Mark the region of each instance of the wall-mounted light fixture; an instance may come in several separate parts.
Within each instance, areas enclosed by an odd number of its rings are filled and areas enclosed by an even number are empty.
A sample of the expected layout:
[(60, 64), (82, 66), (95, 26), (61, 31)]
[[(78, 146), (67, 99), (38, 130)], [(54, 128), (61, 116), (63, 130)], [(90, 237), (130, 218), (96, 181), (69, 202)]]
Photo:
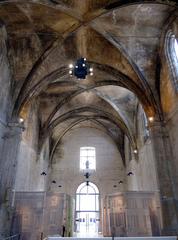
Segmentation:
[(135, 148), (133, 152), (136, 154), (138, 153), (138, 150), (136, 149)]
[(135, 175), (133, 173), (133, 171), (132, 173), (131, 171), (127, 173), (127, 176)]
[(149, 122), (153, 122), (154, 121), (154, 117), (153, 116), (149, 116), (151, 117), (148, 117)]

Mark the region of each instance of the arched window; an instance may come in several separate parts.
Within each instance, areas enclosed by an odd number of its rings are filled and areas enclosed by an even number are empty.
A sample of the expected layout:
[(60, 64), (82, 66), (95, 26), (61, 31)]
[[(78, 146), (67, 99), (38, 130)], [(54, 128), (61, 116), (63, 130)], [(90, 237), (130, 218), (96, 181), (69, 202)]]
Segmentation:
[(142, 119), (142, 123), (143, 127), (142, 125), (143, 131), (143, 138), (144, 142), (148, 139), (150, 134), (149, 135), (148, 122), (147, 117), (144, 111), (143, 110)]
[(175, 36), (171, 31), (169, 31), (166, 36), (165, 41), (165, 46), (166, 54), (168, 61), (169, 69), (170, 67), (171, 76), (173, 80), (175, 87), (176, 91), (178, 91), (178, 41)]
[(88, 184), (85, 182), (78, 186), (76, 193), (76, 209), (75, 214), (76, 218), (75, 231), (79, 233), (91, 233), (96, 235), (98, 231), (100, 213), (99, 204), (99, 191), (96, 185), (90, 182)]
[(76, 210), (79, 211), (99, 211), (99, 201), (98, 199), (99, 195), (99, 191), (95, 184), (94, 184), (90, 182), (89, 181), (89, 185), (86, 185), (86, 182), (83, 182), (78, 188), (76, 192)]
[(83, 193), (88, 194), (90, 193), (99, 194), (99, 191), (96, 185), (90, 182), (89, 185), (88, 184), (87, 186), (85, 181), (84, 183), (80, 184), (78, 188), (77, 189), (76, 193), (78, 194), (82, 193), (83, 195)]
[(175, 53), (178, 61), (178, 43), (176, 37), (174, 40), (174, 43)]

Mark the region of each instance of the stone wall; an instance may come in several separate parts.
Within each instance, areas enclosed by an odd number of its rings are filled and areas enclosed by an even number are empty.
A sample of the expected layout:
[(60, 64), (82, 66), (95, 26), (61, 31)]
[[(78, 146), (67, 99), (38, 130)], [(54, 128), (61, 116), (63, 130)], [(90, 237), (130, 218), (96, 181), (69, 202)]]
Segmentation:
[[(75, 129), (65, 136), (62, 139), (53, 158), (51, 173), (49, 184), (49, 190), (63, 192), (74, 196), (78, 186), (85, 180), (85, 178), (79, 168), (80, 160), (80, 147), (89, 146), (95, 147), (96, 151), (96, 172), (94, 172), (90, 178), (90, 181), (94, 183), (98, 186), (100, 193), (104, 195), (107, 194), (124, 190), (125, 186), (124, 184), (119, 184), (118, 182), (125, 179), (125, 169), (119, 152), (114, 142), (104, 133), (96, 129), (88, 128), (82, 128), (78, 129)], [(55, 179), (56, 184), (50, 183)], [(62, 186), (61, 188), (57, 187), (60, 185)]]
[(11, 72), (8, 57), (6, 45), (6, 32), (5, 27), (1, 25), (0, 28), (0, 84), (1, 88), (0, 93), (0, 154), (0, 171), (1, 169), (0, 178), (0, 220), (1, 218), (0, 225), (0, 237), (3, 236), (9, 235), (9, 227), (11, 219), (11, 194), (13, 190), (14, 185), (16, 168), (17, 162), (17, 155), (20, 138), (21, 132), (21, 127), (17, 121), (10, 119), (11, 109), (12, 109), (11, 84), (12, 86), (11, 77)]
[(160, 90), (161, 94), (161, 100), (164, 116), (164, 121), (165, 127), (167, 131), (167, 137), (169, 141), (171, 149), (171, 154), (172, 154), (171, 158), (172, 164), (172, 175), (174, 179), (175, 193), (176, 197), (178, 197), (178, 191), (176, 185), (177, 187), (178, 181), (178, 147), (177, 149), (178, 141), (178, 130), (177, 126), (178, 118), (178, 96), (177, 91), (175, 87), (173, 77), (170, 71), (170, 69), (168, 65), (167, 66), (168, 63), (165, 58), (165, 60), (161, 76), (162, 81), (161, 82)]
[[(171, 47), (171, 42), (174, 43), (174, 40), (168, 39), (164, 40), (166, 41), (162, 41), (160, 53), (162, 67), (160, 71), (160, 97), (164, 118), (164, 125), (166, 130), (165, 137), (170, 149), (169, 153), (170, 159), (170, 173), (174, 187), (174, 194), (177, 200), (178, 196), (178, 191), (177, 187), (178, 183), (178, 147), (177, 149), (178, 141), (178, 130), (177, 126), (178, 118), (178, 102), (177, 75), (173, 71), (174, 68), (177, 68), (178, 61), (174, 58), (175, 52), (174, 46)], [(167, 29), (169, 31), (173, 34), (170, 37), (175, 37), (177, 40), (178, 32), (178, 23), (176, 18), (175, 20), (171, 22)]]
[(137, 133), (137, 140), (138, 154), (134, 154), (132, 149), (131, 148), (127, 138), (125, 138), (125, 153), (126, 157), (127, 173), (131, 171), (134, 174), (130, 176), (127, 176), (127, 190), (132, 191), (158, 191), (157, 172), (156, 174), (155, 161), (154, 154), (152, 146), (152, 144), (150, 136), (150, 132), (147, 130), (145, 125), (146, 123), (144, 119), (144, 112), (141, 106), (139, 106), (136, 118), (138, 120), (136, 121), (137, 127), (136, 125)]
[(47, 170), (48, 166), (49, 154), (49, 144), (47, 140), (43, 147), (40, 153), (39, 146), (39, 127), (38, 110), (38, 106), (37, 102), (33, 103), (29, 106), (26, 118), (24, 123), (25, 125), (25, 130), (22, 135), (18, 157), (18, 164), (16, 178), (15, 191), (44, 191), (46, 184), (46, 178), (40, 174)]

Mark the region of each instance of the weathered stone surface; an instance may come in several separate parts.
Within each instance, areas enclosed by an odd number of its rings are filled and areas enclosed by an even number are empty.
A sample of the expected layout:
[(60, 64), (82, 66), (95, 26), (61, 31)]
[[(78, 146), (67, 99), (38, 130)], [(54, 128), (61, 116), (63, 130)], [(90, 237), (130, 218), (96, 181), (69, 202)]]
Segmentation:
[[(121, 178), (125, 183), (116, 190), (144, 191), (156, 191), (160, 194), (163, 220), (162, 234), (176, 234), (178, 227), (177, 202), (178, 198), (178, 152), (177, 148), (178, 140), (177, 113), (178, 63), (173, 43), (178, 35), (178, 29), (176, 1), (159, 1), (71, 0), (40, 0), (18, 1), (1, 1), (0, 7), (0, 135), (0, 216), (2, 220), (0, 224), (0, 235), (4, 236), (9, 234), (11, 217), (11, 193), (14, 188), (19, 191), (48, 191), (53, 188), (56, 192), (56, 187), (50, 185), (52, 178), (60, 180), (65, 186), (64, 191), (75, 195), (74, 189), (81, 183), (82, 178), (74, 165), (79, 159), (77, 148), (83, 143), (87, 144), (87, 132), (94, 135), (93, 144), (99, 145), (99, 152), (104, 145), (104, 156), (97, 159), (102, 171), (92, 177), (95, 182), (101, 185), (103, 194), (113, 192), (109, 187)], [(90, 65), (94, 70), (94, 76), (89, 76), (84, 80), (78, 80), (74, 77), (70, 77), (68, 65), (75, 62), (79, 57), (86, 57)], [(74, 178), (75, 186), (67, 186)], [(126, 176), (129, 171), (134, 173), (130, 176)], [(114, 160), (109, 166), (109, 159)], [(44, 170), (47, 176), (41, 174)], [(78, 131), (78, 135), (72, 134)], [(74, 155), (75, 161), (71, 160)]]

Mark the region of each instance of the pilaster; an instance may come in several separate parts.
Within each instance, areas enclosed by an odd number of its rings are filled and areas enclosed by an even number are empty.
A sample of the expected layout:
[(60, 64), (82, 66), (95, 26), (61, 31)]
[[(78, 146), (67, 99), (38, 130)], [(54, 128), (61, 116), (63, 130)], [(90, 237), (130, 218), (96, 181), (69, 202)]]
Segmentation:
[(174, 188), (175, 188), (174, 177), (174, 169), (172, 161), (172, 155), (169, 138), (165, 127), (163, 123), (155, 120), (154, 122), (150, 124), (150, 130), (151, 138), (155, 160), (155, 162), (157, 173), (157, 178), (159, 186), (160, 192), (160, 199), (162, 211), (163, 225), (162, 231), (162, 235), (178, 235), (178, 202), (175, 197), (175, 193)]
[(0, 218), (1, 219), (0, 224), (0, 237), (2, 237), (9, 236), (10, 232), (11, 217), (12, 211), (11, 201), (13, 189), (15, 181), (16, 171), (17, 161), (17, 157), (19, 145), (21, 138), (21, 133), (23, 129), (23, 128), (22, 124), (16, 123), (9, 123), (6, 127), (6, 129), (2, 137), (2, 151), (0, 157), (0, 168), (1, 172), (0, 177)]

